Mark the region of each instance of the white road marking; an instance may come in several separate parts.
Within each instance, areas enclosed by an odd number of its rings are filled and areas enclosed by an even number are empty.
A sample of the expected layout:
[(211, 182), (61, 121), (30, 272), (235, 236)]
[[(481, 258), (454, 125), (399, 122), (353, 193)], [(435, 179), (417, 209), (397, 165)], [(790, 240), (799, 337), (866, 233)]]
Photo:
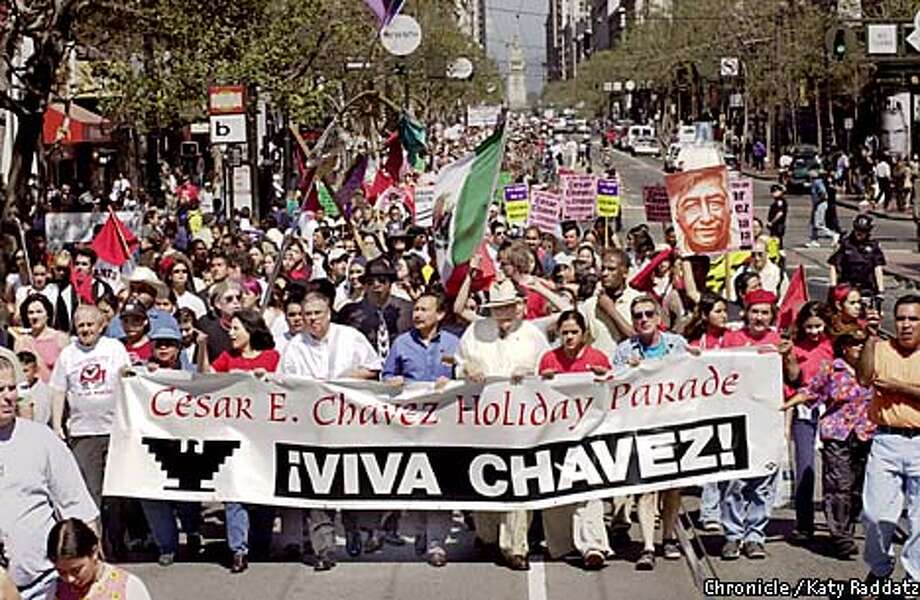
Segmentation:
[(530, 569), (528, 572), (528, 596), (529, 600), (547, 600), (545, 563), (541, 560), (532, 560), (530, 563)]

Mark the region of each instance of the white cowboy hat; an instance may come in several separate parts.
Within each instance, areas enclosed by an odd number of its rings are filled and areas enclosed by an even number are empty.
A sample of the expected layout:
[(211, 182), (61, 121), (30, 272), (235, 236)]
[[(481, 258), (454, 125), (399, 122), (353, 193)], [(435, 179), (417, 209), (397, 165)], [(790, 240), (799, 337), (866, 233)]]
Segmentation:
[(493, 283), (490, 287), (489, 292), (489, 302), (483, 303), (481, 308), (495, 308), (515, 304), (520, 301), (516, 288), (511, 280), (506, 279), (502, 281)]

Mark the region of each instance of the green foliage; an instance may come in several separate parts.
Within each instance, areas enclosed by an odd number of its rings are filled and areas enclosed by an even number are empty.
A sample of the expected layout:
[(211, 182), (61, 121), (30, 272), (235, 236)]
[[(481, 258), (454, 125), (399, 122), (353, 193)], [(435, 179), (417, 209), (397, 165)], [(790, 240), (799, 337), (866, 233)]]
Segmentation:
[[(177, 127), (205, 117), (208, 85), (242, 83), (271, 98), (272, 104), (286, 112), (293, 121), (316, 127), (341, 109), (348, 99), (365, 90), (380, 90), (394, 99), (400, 98), (405, 79), (396, 71), (401, 62), (385, 53), (380, 45), (374, 19), (362, 2), (333, 0), (124, 0), (101, 9), (83, 28), (83, 40), (97, 52), (92, 71), (101, 86), (102, 108), (111, 119), (140, 129)], [(494, 98), (500, 98), (497, 68), (471, 40), (455, 29), (451, 2), (421, 0), (409, 3), (404, 11), (417, 17), (423, 28), (423, 46), (406, 61), (411, 93), (417, 107), (424, 107), (426, 114), (448, 110), (456, 101), (468, 102), (489, 96), (487, 89), (495, 86)], [(477, 72), (472, 82), (446, 81), (442, 75), (447, 63), (460, 55), (472, 60)], [(371, 69), (346, 70), (348, 61), (371, 64)], [(440, 68), (439, 79), (431, 77), (434, 66)]]

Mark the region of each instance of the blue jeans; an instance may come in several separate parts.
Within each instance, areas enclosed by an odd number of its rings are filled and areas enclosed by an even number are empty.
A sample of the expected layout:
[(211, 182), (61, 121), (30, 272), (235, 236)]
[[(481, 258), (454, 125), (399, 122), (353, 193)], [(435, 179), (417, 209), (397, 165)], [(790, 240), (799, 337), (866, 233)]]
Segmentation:
[(250, 550), (250, 531), (252, 531), (253, 547), (257, 548), (262, 552), (267, 552), (270, 545), (275, 510), (271, 507), (228, 502), (225, 505), (225, 512), (227, 536), (227, 543), (233, 553), (248, 554)]
[(920, 580), (920, 437), (911, 438), (894, 434), (877, 434), (873, 441), (867, 464), (863, 495), (863, 520), (866, 536), (864, 558), (873, 574), (880, 577), (890, 576), (894, 568), (892, 538), (906, 499), (908, 518), (908, 538), (901, 551), (901, 561), (907, 575), (914, 580)]
[(773, 473), (764, 477), (720, 482), (720, 490), (722, 494), (722, 524), (727, 541), (764, 543), (766, 536), (765, 531), (769, 521), (776, 491), (777, 474)]
[(795, 476), (794, 499), (796, 514), (796, 530), (805, 533), (811, 533), (814, 529), (814, 519), (815, 515), (814, 502), (815, 474), (815, 442), (817, 425), (816, 421), (802, 419), (796, 416), (792, 421), (792, 437), (794, 442), (795, 458)]
[(183, 530), (187, 535), (198, 534), (200, 522), (200, 504), (192, 502), (179, 502), (152, 500), (141, 500), (141, 505), (157, 546), (161, 554), (175, 554), (178, 549), (178, 529), (176, 523), (177, 514)]
[(703, 484), (701, 492), (700, 503), (700, 521), (704, 524), (708, 522), (721, 522), (721, 494), (718, 482), (711, 482)]
[(819, 237), (834, 238), (834, 232), (826, 226), (827, 201), (824, 201), (817, 204), (813, 203), (810, 221), (810, 241), (817, 241)]

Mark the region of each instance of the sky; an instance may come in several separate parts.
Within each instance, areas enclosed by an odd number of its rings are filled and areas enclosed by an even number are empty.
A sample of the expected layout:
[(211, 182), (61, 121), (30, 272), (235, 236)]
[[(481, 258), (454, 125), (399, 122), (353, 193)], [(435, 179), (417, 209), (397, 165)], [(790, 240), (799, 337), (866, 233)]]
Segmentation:
[(526, 79), (528, 93), (539, 93), (542, 89), (545, 58), (545, 22), (549, 0), (486, 0), (487, 12), (486, 18), (487, 30), (487, 53), (497, 62), (501, 73), (508, 74), (507, 46), (512, 41), (514, 34), (518, 34), (526, 62)]

